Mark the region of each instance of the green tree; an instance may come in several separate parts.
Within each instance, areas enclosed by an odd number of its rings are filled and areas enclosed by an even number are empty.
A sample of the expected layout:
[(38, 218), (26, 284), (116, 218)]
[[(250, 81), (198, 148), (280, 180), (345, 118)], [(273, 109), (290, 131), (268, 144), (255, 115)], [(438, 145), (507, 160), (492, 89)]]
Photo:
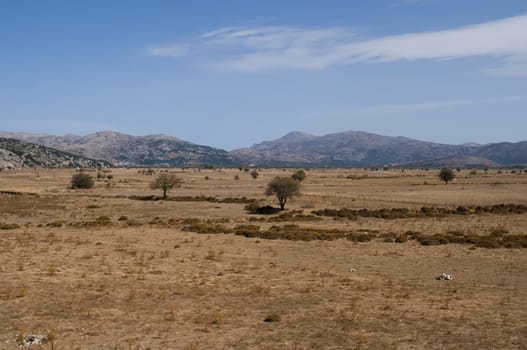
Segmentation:
[(447, 184), (448, 182), (453, 180), (455, 177), (455, 176), (452, 170), (448, 168), (442, 168), (439, 173), (439, 178)]
[(290, 177), (276, 177), (269, 182), (266, 190), (264, 194), (268, 196), (275, 195), (279, 202), (281, 210), (284, 210), (286, 204), (288, 199), (292, 197), (300, 195), (300, 183)]
[(290, 176), (295, 180), (299, 182), (303, 182), (305, 180), (306, 176), (306, 174), (304, 170), (300, 170), (296, 172)]
[(167, 198), (167, 192), (175, 187), (180, 187), (182, 180), (174, 174), (164, 172), (164, 173), (159, 174), (157, 178), (150, 184), (150, 189), (161, 189), (163, 193), (163, 198)]
[(89, 189), (93, 187), (94, 185), (94, 178), (90, 175), (83, 172), (79, 172), (79, 173), (73, 175), (71, 179), (71, 188), (74, 189)]

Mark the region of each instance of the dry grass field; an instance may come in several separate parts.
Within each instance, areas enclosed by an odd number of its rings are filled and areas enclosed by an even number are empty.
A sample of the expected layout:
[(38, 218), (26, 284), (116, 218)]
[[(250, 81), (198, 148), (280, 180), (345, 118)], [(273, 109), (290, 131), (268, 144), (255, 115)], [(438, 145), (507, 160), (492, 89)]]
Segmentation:
[[(182, 187), (170, 191), (168, 200), (148, 200), (151, 195), (160, 196), (162, 192), (148, 188), (154, 177), (135, 169), (110, 169), (103, 174), (114, 178), (98, 180), (92, 190), (67, 189), (74, 169), (0, 171), (0, 350), (16, 349), (29, 334), (46, 336), (44, 344), (27, 347), (38, 349), (476, 349), (527, 349), (527, 211), (527, 174), (519, 170), (457, 171), (457, 180), (446, 185), (437, 178), (438, 169), (414, 170), (308, 169), (301, 196), (287, 202), (285, 214), (253, 215), (243, 208), (252, 201), (277, 207), (276, 199), (263, 195), (266, 185), (275, 175), (290, 176), (292, 169), (262, 169), (257, 179), (238, 169), (200, 170), (169, 169), (183, 179)], [(434, 278), (444, 271), (453, 275), (453, 281), (439, 281)]]

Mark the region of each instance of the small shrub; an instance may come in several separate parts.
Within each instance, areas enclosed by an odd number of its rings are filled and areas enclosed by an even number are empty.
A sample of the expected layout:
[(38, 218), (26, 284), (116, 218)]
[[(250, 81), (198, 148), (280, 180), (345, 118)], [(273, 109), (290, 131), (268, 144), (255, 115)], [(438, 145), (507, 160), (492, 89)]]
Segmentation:
[(480, 237), (474, 242), (474, 246), (482, 248), (493, 249), (500, 248), (501, 245), (499, 241), (496, 240), (489, 237)]
[(71, 179), (71, 188), (74, 189), (89, 189), (93, 187), (94, 185), (94, 180), (92, 176), (88, 174), (81, 172), (80, 173), (74, 174)]
[(127, 225), (131, 227), (138, 227), (143, 225), (143, 223), (137, 220), (129, 220), (128, 222), (127, 220)]
[(504, 235), (509, 233), (509, 231), (503, 228), (495, 228), (497, 229), (493, 229), (490, 233), (490, 235), (496, 237), (500, 237), (504, 236)]
[(259, 236), (260, 230), (260, 226), (256, 225), (249, 225), (245, 224), (247, 225), (239, 225), (235, 227), (234, 228), (234, 234), (239, 235), (247, 237), (255, 237)]
[(397, 234), (393, 232), (389, 232), (381, 235), (381, 238), (383, 238), (383, 241), (387, 243), (393, 243), (397, 237)]
[(295, 181), (302, 182), (305, 180), (306, 176), (306, 174), (304, 170), (300, 170), (296, 172), (291, 176)]
[(455, 178), (455, 176), (452, 170), (448, 168), (442, 168), (439, 173), (438, 176), (440, 179), (441, 180), (445, 182), (445, 184), (446, 184), (451, 181)]
[(107, 225), (111, 223), (111, 218), (103, 215), (96, 218), (95, 222), (98, 224), (105, 225)]
[(395, 242), (398, 243), (404, 243), (408, 241), (408, 240), (407, 236), (403, 235), (400, 235), (396, 237)]
[(422, 245), (426, 246), (441, 245), (447, 244), (450, 242), (449, 241), (446, 236), (440, 234), (436, 234), (434, 235), (421, 235), (416, 238)]
[(275, 214), (281, 211), (281, 210), (268, 205), (264, 206), (260, 206), (256, 203), (251, 203), (247, 205), (246, 204), (245, 208), (248, 212), (252, 214), (267, 215)]
[(12, 224), (0, 223), (0, 230), (9, 230), (16, 229), (20, 227), (18, 224)]

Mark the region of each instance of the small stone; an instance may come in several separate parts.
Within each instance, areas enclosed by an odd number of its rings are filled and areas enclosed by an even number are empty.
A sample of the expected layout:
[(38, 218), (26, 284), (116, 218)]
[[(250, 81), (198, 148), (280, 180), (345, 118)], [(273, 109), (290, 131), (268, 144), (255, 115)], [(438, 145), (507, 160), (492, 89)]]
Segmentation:
[(453, 276), (445, 272), (444, 272), (434, 278), (437, 280), (453, 280)]

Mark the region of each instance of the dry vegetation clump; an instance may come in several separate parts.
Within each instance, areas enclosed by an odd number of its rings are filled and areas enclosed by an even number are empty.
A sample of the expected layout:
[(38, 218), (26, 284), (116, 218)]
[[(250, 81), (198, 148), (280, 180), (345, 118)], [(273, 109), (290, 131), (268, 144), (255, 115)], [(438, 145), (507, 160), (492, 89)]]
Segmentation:
[(80, 172), (76, 174), (75, 174), (71, 177), (70, 186), (71, 189), (89, 189), (94, 187), (95, 182), (93, 176), (90, 175), (84, 172)]
[(413, 231), (408, 231), (402, 234), (388, 233), (380, 235), (384, 242), (390, 242), (403, 243), (409, 240), (414, 240), (425, 246), (456, 244), (467, 244), (482, 248), (527, 248), (527, 235), (521, 234), (509, 234), (507, 230), (501, 229), (496, 229), (486, 235), (467, 234), (459, 231), (449, 231), (445, 233), (439, 233), (428, 235)]
[(0, 230), (11, 230), (20, 228), (20, 225), (16, 224), (0, 223)]
[(14, 196), (25, 196), (38, 197), (39, 195), (35, 193), (15, 191), (3, 190), (2, 191), (1, 189), (0, 194), (4, 194)]
[(257, 199), (252, 199), (245, 197), (232, 197), (220, 198), (212, 196), (172, 196), (164, 198), (162, 196), (148, 195), (132, 195), (127, 198), (132, 200), (149, 201), (157, 201), (165, 199), (166, 201), (185, 202), (200, 202), (223, 203), (236, 203), (247, 204), (254, 203)]
[(166, 199), (170, 201), (189, 202), (200, 202), (223, 203), (235, 203), (246, 204), (255, 202), (257, 200), (244, 197), (233, 197), (219, 198), (211, 196), (173, 196)]
[(148, 201), (158, 201), (163, 199), (163, 197), (162, 196), (150, 195), (132, 195), (127, 198), (133, 200)]
[(244, 224), (240, 225), (238, 225), (234, 227), (233, 232), (237, 235), (248, 237), (257, 237), (260, 233), (260, 226), (256, 225)]
[(55, 220), (46, 224), (47, 227), (62, 227), (67, 223), (63, 220)]
[(276, 216), (267, 219), (268, 222), (283, 222), (306, 221), (321, 221), (324, 220), (320, 217), (310, 214), (307, 215), (303, 213), (303, 210), (291, 210)]
[(414, 231), (409, 231), (399, 234), (392, 232), (379, 234), (377, 230), (363, 230), (349, 231), (337, 229), (326, 229), (310, 227), (302, 227), (295, 224), (274, 225), (264, 231), (258, 225), (244, 224), (238, 225), (231, 229), (222, 225), (203, 222), (195, 222), (183, 227), (182, 230), (199, 233), (215, 234), (222, 233), (226, 234), (230, 233), (251, 238), (258, 238), (276, 240), (276, 239), (297, 241), (332, 240), (344, 238), (356, 242), (368, 242), (376, 238), (387, 243), (405, 243), (412, 239), (424, 246), (428, 246), (452, 244), (467, 244), (483, 248), (527, 248), (527, 235), (513, 235), (502, 229), (497, 229), (486, 235), (467, 234), (457, 231), (449, 231), (445, 233), (425, 234)]
[(364, 217), (388, 219), (417, 218), (427, 217), (432, 218), (443, 217), (447, 215), (458, 215), (481, 214), (485, 213), (492, 214), (506, 215), (513, 214), (522, 214), (527, 212), (527, 206), (520, 204), (499, 204), (488, 206), (474, 206), (470, 207), (464, 206), (459, 206), (455, 208), (439, 207), (432, 207), (424, 206), (417, 210), (412, 210), (408, 208), (383, 208), (374, 210), (365, 208), (361, 209), (352, 209), (348, 208), (334, 209), (323, 209), (311, 211), (314, 215), (332, 217), (347, 218), (351, 220), (355, 220), (360, 217)]
[(289, 224), (281, 226), (274, 225), (266, 230), (259, 230), (259, 227), (254, 225), (242, 225), (235, 228), (233, 232), (237, 235), (241, 235), (247, 237), (256, 237), (266, 239), (277, 239), (299, 241), (326, 240), (333, 240), (346, 237), (348, 233), (346, 231), (335, 229), (322, 229), (310, 227), (303, 227), (293, 224)]
[(103, 215), (98, 217), (93, 220), (82, 221), (72, 222), (69, 225), (73, 227), (102, 227), (106, 226), (106, 227), (114, 225), (112, 224), (111, 218), (105, 215)]
[(187, 225), (182, 228), (182, 231), (186, 231), (204, 234), (209, 234), (232, 233), (232, 229), (226, 227), (222, 225), (216, 224), (212, 224), (204, 222), (199, 222), (201, 223), (196, 223)]
[(271, 206), (267, 205), (261, 206), (258, 202), (254, 202), (249, 204), (244, 207), (245, 210), (251, 214), (268, 215), (269, 215), (275, 214), (283, 211), (278, 208), (275, 208)]

